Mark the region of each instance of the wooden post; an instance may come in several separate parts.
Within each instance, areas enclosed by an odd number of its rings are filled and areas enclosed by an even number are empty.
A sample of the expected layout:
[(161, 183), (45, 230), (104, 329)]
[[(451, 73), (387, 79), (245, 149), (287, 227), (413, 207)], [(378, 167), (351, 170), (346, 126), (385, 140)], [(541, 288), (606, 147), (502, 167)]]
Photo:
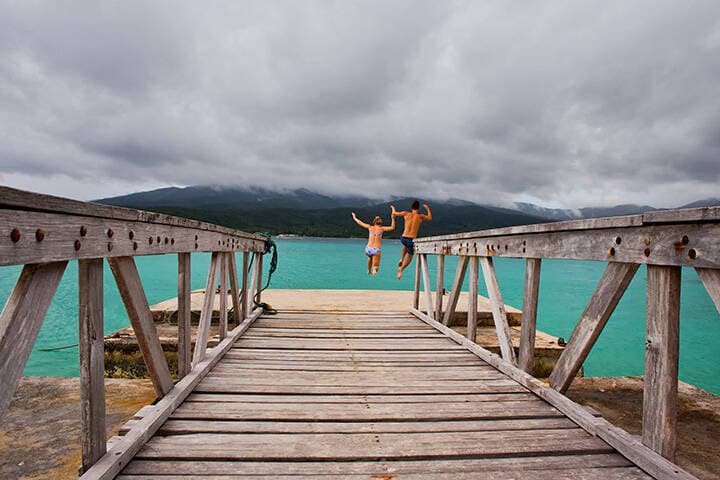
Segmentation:
[(563, 393), (568, 389), (574, 378), (590, 351), (633, 277), (639, 266), (638, 264), (610, 262), (606, 268), (581, 318), (576, 326), (566, 347), (557, 362), (549, 379), (551, 387), (556, 389)]
[(133, 257), (116, 257), (107, 258), (125, 306), (141, 352), (158, 397), (161, 398), (171, 390), (173, 385), (166, 358), (159, 340), (152, 316)]
[(420, 254), (419, 257), (421, 267), (425, 297), (426, 309), (427, 314), (431, 316), (433, 315), (432, 293), (429, 275), (427, 256), (426, 254)]
[(696, 268), (696, 270), (702, 282), (711, 298), (715, 304), (719, 312), (720, 310), (720, 269)]
[(178, 308), (177, 315), (178, 337), (178, 377), (181, 379), (189, 373), (191, 369), (191, 262), (190, 253), (178, 253)]
[(198, 327), (192, 365), (194, 367), (204, 359), (206, 351), (214, 304), (214, 299), (216, 291), (217, 268), (219, 261), (219, 252), (213, 252), (211, 257), (205, 291), (204, 300)]
[(517, 364), (516, 358), (513, 346), (504, 303), (501, 294), (494, 267), (493, 262), (491, 257), (480, 257), (480, 262), (482, 266), (483, 274), (490, 299), (494, 322), (502, 357), (513, 365)]
[(253, 252), (253, 261), (252, 272), (250, 276), (248, 288), (248, 312), (250, 315), (253, 310), (254, 312), (255, 298), (256, 290), (258, 282), (258, 259), (260, 254), (256, 252)]
[(437, 321), (441, 321), (443, 316), (443, 305), (444, 283), (444, 271), (445, 255), (441, 254), (437, 256), (437, 269), (436, 288), (435, 309), (435, 313), (434, 317)]
[(536, 334), (536, 322), (540, 275), (541, 259), (537, 258), (527, 258), (526, 265), (523, 302), (518, 368), (532, 375), (534, 360), (534, 350)]
[(249, 264), (249, 260), (250, 252), (243, 252), (242, 277), (242, 295), (243, 293), (242, 304), (241, 318), (243, 322), (248, 316), (248, 314), (251, 310), (249, 295), (248, 274)]
[(643, 427), (642, 440), (644, 444), (672, 462), (675, 457), (677, 410), (679, 327), (681, 267), (647, 265), (647, 330), (643, 406)]
[(46, 313), (67, 265), (67, 261), (50, 263), (25, 265), (7, 302), (0, 315), (0, 384), (0, 416), (2, 416), (9, 405), (38, 334)]
[(468, 256), (458, 256), (458, 264), (456, 270), (455, 277), (448, 301), (447, 308), (444, 314), (442, 325), (449, 326), (455, 311), (464, 280), (469, 258)]
[(414, 294), (413, 295), (413, 308), (417, 309), (419, 307), (420, 285), (420, 281), (421, 267), (419, 259), (416, 259), (415, 266)]
[(240, 292), (238, 286), (237, 270), (235, 254), (234, 252), (230, 252), (227, 254), (229, 262), (230, 288), (232, 295), (233, 321), (236, 328), (241, 323), (243, 319), (240, 304)]
[(468, 301), (467, 324), (467, 337), (469, 341), (476, 342), (477, 327), (478, 283), (478, 257), (474, 256), (470, 258), (470, 270), (468, 290)]
[(105, 399), (104, 380), (104, 330), (103, 307), (103, 259), (78, 260), (79, 300), (79, 342), (81, 415), (82, 471), (86, 471), (106, 453)]
[(220, 284), (219, 288), (220, 292), (219, 299), (219, 339), (222, 340), (227, 337), (228, 323), (228, 315), (227, 308), (228, 290), (227, 286), (228, 282), (228, 262), (227, 253), (219, 253), (220, 273)]
[(257, 256), (257, 282), (255, 294), (256, 299), (257, 303), (261, 303), (261, 296), (263, 285), (263, 260), (264, 254), (260, 253)]

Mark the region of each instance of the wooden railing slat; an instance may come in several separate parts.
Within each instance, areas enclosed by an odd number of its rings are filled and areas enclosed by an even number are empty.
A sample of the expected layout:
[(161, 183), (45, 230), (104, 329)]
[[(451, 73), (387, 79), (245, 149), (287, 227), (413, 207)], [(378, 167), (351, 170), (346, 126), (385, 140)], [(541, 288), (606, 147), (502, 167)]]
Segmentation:
[(519, 352), (518, 368), (530, 374), (533, 369), (536, 331), (536, 323), (541, 262), (541, 259), (533, 258), (527, 258), (526, 264), (521, 329)]
[(678, 389), (679, 317), (680, 299), (681, 267), (654, 266), (650, 265), (647, 270), (647, 326), (643, 407), (642, 435), (643, 443), (669, 460), (673, 462), (675, 457)]
[(247, 318), (249, 312), (252, 311), (251, 303), (249, 292), (249, 281), (248, 277), (249, 261), (250, 255), (248, 252), (244, 252), (243, 254), (242, 273), (242, 290), (243, 294), (242, 305), (241, 319), (244, 321), (245, 318)]
[(437, 269), (436, 286), (435, 309), (435, 313), (434, 317), (437, 321), (441, 321), (443, 317), (443, 306), (444, 284), (445, 255), (441, 254), (437, 256)]
[(191, 371), (191, 364), (191, 262), (190, 253), (180, 253), (178, 256), (178, 306), (177, 315), (178, 337), (178, 377), (181, 379)]
[(458, 263), (452, 288), (449, 297), (442, 323), (447, 326), (450, 325), (451, 321), (456, 309), (462, 286), (467, 268), (469, 256), (460, 256), (458, 259)]
[(67, 265), (66, 261), (43, 264), (25, 265), (9, 298), (0, 315), (0, 377), (2, 384), (0, 391), (0, 417), (4, 414), (9, 405), (39, 332), (43, 321)]
[(710, 296), (719, 312), (720, 312), (720, 269), (695, 268), (706, 290)]
[(160, 399), (172, 389), (173, 384), (166, 359), (156, 331), (153, 318), (138, 272), (133, 256), (107, 259), (124, 303), (140, 349), (154, 387)]
[(199, 363), (203, 361), (207, 348), (208, 340), (214, 305), (214, 300), (216, 293), (216, 288), (217, 270), (220, 252), (213, 252), (211, 256), (205, 290), (203, 304), (199, 321), (192, 363), (193, 368)]
[(501, 352), (504, 359), (508, 360), (513, 365), (517, 364), (515, 353), (513, 347), (505, 306), (501, 294), (492, 258), (488, 257), (480, 257), (480, 263), (482, 267), (483, 275), (490, 300), (493, 318)]
[(228, 290), (227, 286), (228, 284), (228, 260), (227, 253), (220, 253), (219, 261), (220, 263), (220, 284), (219, 288), (220, 292), (219, 301), (219, 339), (222, 340), (227, 336), (228, 326), (228, 315), (227, 308)]
[(565, 349), (558, 360), (549, 379), (552, 387), (564, 393), (568, 388), (592, 348), (637, 270), (639, 265), (633, 264), (610, 262), (606, 268), (581, 318), (577, 324)]
[(423, 254), (419, 255), (419, 259), (421, 268), (423, 283), (425, 303), (426, 310), (427, 314), (432, 316), (433, 312), (432, 291), (430, 281), (428, 265), (427, 259), (427, 255)]
[(240, 304), (240, 292), (238, 286), (238, 281), (236, 260), (234, 251), (227, 254), (228, 258), (230, 281), (230, 289), (232, 293), (231, 297), (232, 301), (233, 317), (233, 321), (235, 326), (239, 325), (243, 319)]
[(470, 341), (475, 342), (477, 333), (477, 322), (478, 300), (478, 284), (479, 278), (478, 257), (471, 257), (469, 261), (468, 295), (467, 322), (467, 331), (466, 336)]
[(103, 259), (90, 259), (78, 261), (79, 331), (81, 436), (82, 440), (82, 471), (86, 470), (105, 454), (106, 448), (104, 365), (104, 329), (103, 306)]

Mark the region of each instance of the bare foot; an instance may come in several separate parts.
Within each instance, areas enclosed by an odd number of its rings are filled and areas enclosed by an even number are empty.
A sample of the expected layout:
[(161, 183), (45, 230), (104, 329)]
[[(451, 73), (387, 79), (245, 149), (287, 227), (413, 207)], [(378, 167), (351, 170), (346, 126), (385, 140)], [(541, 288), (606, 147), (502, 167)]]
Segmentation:
[(403, 271), (402, 268), (398, 268), (397, 275), (397, 279), (400, 280), (401, 280)]
[(376, 276), (378, 272), (378, 270), (377, 269), (373, 269), (372, 274), (374, 276)]
[(398, 263), (398, 267), (402, 267), (402, 265), (404, 260), (402, 257)]

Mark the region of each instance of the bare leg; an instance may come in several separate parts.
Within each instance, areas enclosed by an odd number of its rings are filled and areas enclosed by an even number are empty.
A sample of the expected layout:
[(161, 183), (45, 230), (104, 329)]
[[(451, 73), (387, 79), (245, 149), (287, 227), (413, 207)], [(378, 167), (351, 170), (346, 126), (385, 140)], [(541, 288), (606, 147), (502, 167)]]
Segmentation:
[(404, 263), (407, 251), (406, 246), (403, 245), (402, 250), (401, 258), (398, 263), (398, 267), (402, 267), (403, 262)]
[(381, 254), (377, 253), (373, 258), (372, 265), (372, 274), (373, 276), (377, 275), (378, 269), (379, 271), (379, 266)]
[(402, 266), (398, 267), (398, 271), (397, 280), (401, 280), (404, 269), (411, 263), (413, 258), (413, 254), (408, 254), (406, 259)]
[(371, 274), (372, 258), (373, 257), (368, 256), (368, 260), (367, 267), (368, 275)]

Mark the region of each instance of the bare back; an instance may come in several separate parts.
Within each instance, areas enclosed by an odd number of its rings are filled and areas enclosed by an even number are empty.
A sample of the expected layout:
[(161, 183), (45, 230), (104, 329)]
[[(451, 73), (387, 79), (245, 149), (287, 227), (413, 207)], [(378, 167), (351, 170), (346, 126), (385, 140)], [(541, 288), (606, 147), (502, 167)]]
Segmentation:
[(409, 212), (400, 212), (404, 219), (404, 230), (402, 236), (410, 238), (416, 238), (421, 224), (423, 220), (430, 219), (427, 215), (421, 214), (417, 210), (413, 210)]

